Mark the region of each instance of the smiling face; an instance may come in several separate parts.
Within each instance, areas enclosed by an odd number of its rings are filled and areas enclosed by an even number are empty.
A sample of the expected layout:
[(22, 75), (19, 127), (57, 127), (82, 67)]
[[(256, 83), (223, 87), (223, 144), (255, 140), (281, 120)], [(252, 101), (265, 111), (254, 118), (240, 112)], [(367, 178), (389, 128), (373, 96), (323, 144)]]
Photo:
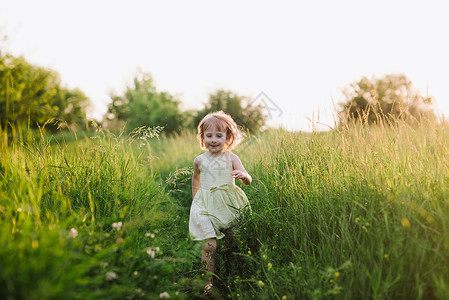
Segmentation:
[(227, 132), (222, 129), (216, 127), (218, 126), (210, 126), (212, 127), (206, 129), (204, 132), (204, 143), (205, 147), (209, 150), (211, 154), (219, 154), (224, 151), (226, 140), (226, 133)]
[(218, 111), (216, 112), (210, 113), (203, 118), (198, 125), (197, 130), (198, 128), (197, 138), (200, 144), (201, 149), (210, 151), (210, 154), (223, 152), (234, 149), (240, 142), (242, 138), (242, 134), (230, 115), (226, 114), (222, 111)]

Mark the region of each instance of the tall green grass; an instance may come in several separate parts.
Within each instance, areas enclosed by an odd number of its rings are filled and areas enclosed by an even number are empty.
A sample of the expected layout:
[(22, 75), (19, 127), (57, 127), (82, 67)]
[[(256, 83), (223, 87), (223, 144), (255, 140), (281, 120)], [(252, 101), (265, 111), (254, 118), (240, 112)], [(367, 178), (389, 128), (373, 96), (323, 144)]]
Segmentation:
[[(284, 295), (288, 298), (318, 298), (386, 299), (435, 298), (443, 299), (449, 296), (449, 252), (448, 217), (449, 213), (448, 162), (448, 134), (444, 127), (433, 127), (414, 129), (401, 122), (392, 128), (353, 126), (329, 132), (306, 134), (274, 131), (246, 149), (241, 159), (253, 162), (249, 168), (255, 180), (252, 186), (245, 189), (253, 205), (254, 213), (246, 219), (238, 237), (252, 252), (247, 261), (253, 268), (242, 268), (253, 270), (240, 277), (248, 282), (239, 295), (249, 298), (257, 292), (257, 298), (276, 299)], [(264, 288), (257, 287), (256, 280), (265, 282)], [(269, 261), (273, 269), (266, 269)]]
[[(253, 184), (244, 188), (252, 205), (253, 213), (243, 218), (235, 235), (236, 245), (233, 253), (218, 252), (216, 285), (221, 295), (244, 299), (321, 299), (326, 298), (349, 299), (444, 299), (449, 296), (449, 246), (448, 219), (449, 212), (448, 163), (449, 134), (443, 125), (431, 124), (415, 129), (402, 122), (387, 126), (370, 127), (360, 124), (343, 127), (329, 132), (295, 133), (280, 130), (270, 131), (256, 137), (251, 137), (235, 151), (253, 177)], [(186, 181), (185, 190), (190, 188)], [(190, 203), (187, 197), (183, 203)]]
[[(181, 217), (173, 218), (180, 210), (167, 195), (161, 182), (154, 179), (150, 166), (152, 160), (147, 141), (138, 136), (132, 138), (107, 134), (100, 130), (95, 136), (79, 139), (73, 132), (55, 139), (41, 134), (39, 140), (25, 134), (8, 146), (2, 144), (0, 164), (0, 219), (2, 225), (0, 231), (0, 292), (3, 299), (93, 299), (154, 298), (164, 291), (174, 292), (173, 284), (177, 277), (175, 266), (179, 264), (173, 257), (175, 251), (177, 260), (185, 259), (197, 253), (191, 251), (195, 246), (182, 240), (172, 241), (167, 232), (182, 222)], [(65, 143), (66, 138), (74, 141)]]
[[(253, 178), (252, 185), (242, 187), (250, 200), (253, 212), (242, 217), (234, 234), (234, 246), (226, 252), (220, 239), (216, 260), (215, 298), (250, 299), (442, 299), (449, 297), (449, 184), (449, 133), (443, 125), (427, 124), (415, 129), (398, 120), (395, 124), (373, 127), (362, 124), (353, 124), (326, 132), (305, 133), (271, 129), (257, 136), (249, 136), (235, 151)], [(173, 299), (190, 299), (199, 295), (201, 287), (200, 246), (188, 239), (188, 216), (191, 200), (191, 177), (193, 158), (201, 153), (194, 133), (185, 132), (178, 136), (154, 138), (148, 141), (123, 135), (118, 137), (100, 131), (97, 135), (65, 143), (63, 138), (25, 141), (2, 147), (1, 165), (0, 244), (0, 290), (9, 298), (106, 298), (155, 299), (166, 290)], [(124, 224), (120, 231), (111, 225), (120, 221)], [(71, 227), (78, 231), (78, 237), (70, 237)]]

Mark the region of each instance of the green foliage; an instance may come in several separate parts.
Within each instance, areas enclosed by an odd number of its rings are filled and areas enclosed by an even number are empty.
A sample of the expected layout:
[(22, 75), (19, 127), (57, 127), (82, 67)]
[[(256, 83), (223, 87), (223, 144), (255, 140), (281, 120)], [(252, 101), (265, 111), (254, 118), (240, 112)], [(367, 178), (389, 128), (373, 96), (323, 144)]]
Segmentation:
[[(125, 298), (148, 299), (158, 298), (160, 293), (169, 292), (173, 298), (180, 287), (175, 286), (178, 267), (188, 265), (197, 258), (198, 246), (179, 236), (184, 230), (181, 216), (183, 211), (168, 199), (163, 187), (147, 167), (152, 159), (147, 138), (158, 134), (158, 130), (135, 130), (133, 138), (118, 137), (104, 132), (99, 128), (96, 135), (90, 138), (78, 139), (74, 133), (65, 133), (57, 139), (47, 138), (43, 134), (38, 141), (32, 138), (1, 148), (0, 165), (0, 246), (0, 288), (2, 296), (7, 299), (121, 299)], [(70, 143), (64, 143), (65, 140), (74, 140)], [(181, 294), (177, 299), (186, 299)]]
[[(87, 97), (78, 89), (70, 90), (62, 87), (57, 73), (51, 70), (31, 65), (22, 57), (15, 57), (9, 54), (2, 54), (0, 51), (0, 126), (4, 128), (9, 124), (14, 127), (28, 124), (32, 127), (37, 128), (37, 123), (42, 124), (51, 119), (58, 121), (64, 121), (70, 124), (76, 124), (81, 125), (85, 123), (86, 119), (86, 109), (89, 102)], [(56, 129), (56, 126), (47, 126), (47, 128)]]
[(180, 133), (183, 129), (192, 129), (196, 127), (201, 119), (207, 114), (218, 110), (222, 110), (231, 115), (237, 123), (240, 126), (252, 133), (258, 132), (265, 122), (265, 117), (260, 106), (252, 106), (247, 98), (239, 96), (229, 91), (219, 90), (214, 94), (210, 95), (209, 101), (203, 109), (199, 111), (190, 110), (182, 112), (179, 108), (180, 101), (177, 100), (167, 92), (158, 92), (155, 86), (154, 81), (149, 73), (139, 72), (134, 79), (134, 86), (128, 87), (123, 96), (111, 95), (112, 102), (108, 106), (108, 110), (106, 114), (106, 126), (111, 129), (116, 129), (122, 127), (125, 123), (127, 133), (137, 127), (146, 126), (160, 126), (164, 127), (164, 132), (169, 134), (176, 133)]
[[(445, 267), (449, 262), (449, 247), (447, 215), (449, 211), (447, 200), (449, 190), (446, 182), (449, 175), (444, 151), (449, 145), (449, 134), (443, 126), (423, 123), (421, 130), (414, 130), (405, 120), (396, 120), (393, 127), (346, 126), (331, 132), (306, 134), (272, 130), (246, 140), (238, 149), (240, 158), (254, 179), (252, 185), (242, 187), (250, 200), (253, 212), (242, 218), (233, 234), (234, 244), (230, 250), (224, 249), (223, 241), (219, 240), (216, 265), (215, 293), (234, 299), (280, 299), (284, 296), (288, 299), (432, 299), (447, 295), (448, 272)], [(187, 161), (177, 170), (173, 170), (166, 180), (171, 182), (177, 177), (176, 184), (171, 184), (171, 193), (188, 212), (191, 184), (184, 175), (191, 162)], [(187, 144), (183, 136), (179, 138), (179, 145)], [(171, 148), (176, 148), (176, 140), (171, 140)], [(173, 161), (168, 155), (160, 158)]]
[(381, 79), (372, 78), (371, 80), (365, 77), (358, 81), (353, 83), (344, 92), (347, 101), (343, 105), (341, 113), (344, 121), (349, 122), (359, 119), (369, 124), (378, 124), (385, 121), (390, 122), (394, 120), (403, 120), (412, 124), (419, 124), (422, 118), (428, 119), (434, 117), (432, 112), (427, 105), (431, 103), (431, 99), (420, 96), (419, 93), (413, 90), (411, 81), (404, 75), (387, 75)]
[[(225, 250), (223, 240), (219, 240), (216, 256), (216, 275), (213, 294), (216, 298), (251, 299), (445, 299), (448, 293), (449, 237), (449, 195), (447, 150), (449, 146), (449, 133), (443, 125), (423, 122), (418, 130), (403, 120), (395, 120), (394, 126), (347, 125), (330, 132), (295, 133), (282, 130), (268, 130), (244, 140), (236, 152), (254, 180), (250, 186), (242, 186), (252, 205), (252, 213), (244, 215), (232, 232), (233, 244)], [(36, 141), (17, 142), (7, 147), (0, 144), (0, 280), (0, 289), (6, 298), (158, 299), (163, 292), (168, 292), (171, 299), (195, 299), (204, 285), (200, 260), (201, 244), (192, 242), (188, 237), (189, 210), (191, 202), (191, 175), (193, 158), (201, 152), (193, 132), (147, 140), (155, 131), (139, 130), (133, 138), (108, 134), (99, 129), (96, 136), (83, 139), (71, 138), (67, 135)], [(75, 238), (71, 228), (78, 230)]]
[(203, 117), (209, 113), (222, 110), (226, 113), (230, 114), (239, 126), (240, 126), (252, 133), (257, 133), (265, 123), (265, 118), (261, 106), (252, 106), (247, 98), (238, 95), (230, 91), (219, 89), (216, 93), (209, 96), (209, 101), (203, 110), (198, 111), (194, 123), (196, 127)]
[(134, 79), (134, 87), (128, 87), (123, 96), (111, 95), (112, 102), (108, 106), (107, 118), (109, 121), (116, 120), (126, 122), (126, 127), (128, 132), (137, 127), (146, 126), (152, 127), (156, 126), (160, 126), (164, 127), (164, 132), (169, 133), (179, 132), (183, 121), (179, 107), (180, 102), (167, 92), (157, 92), (153, 79), (150, 74), (139, 72)]

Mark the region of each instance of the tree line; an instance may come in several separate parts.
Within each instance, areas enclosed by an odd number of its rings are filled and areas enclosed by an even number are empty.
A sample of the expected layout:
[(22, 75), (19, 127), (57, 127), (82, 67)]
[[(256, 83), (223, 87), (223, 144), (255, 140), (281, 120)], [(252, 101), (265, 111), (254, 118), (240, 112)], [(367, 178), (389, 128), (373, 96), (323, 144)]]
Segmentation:
[[(268, 117), (264, 107), (252, 105), (251, 99), (228, 90), (220, 89), (209, 95), (209, 99), (203, 109), (182, 111), (180, 107), (181, 101), (169, 93), (157, 90), (154, 80), (150, 74), (138, 71), (132, 83), (122, 95), (110, 94), (111, 101), (103, 120), (103, 125), (112, 129), (124, 127), (128, 131), (144, 126), (162, 126), (166, 134), (177, 133), (186, 128), (194, 129), (203, 116), (210, 112), (222, 110), (231, 115), (243, 129), (255, 134), (263, 127)], [(80, 89), (69, 89), (62, 86), (58, 73), (52, 70), (30, 64), (22, 57), (15, 57), (9, 54), (3, 54), (0, 50), (0, 127), (27, 125), (34, 128), (46, 123), (46, 128), (55, 131), (61, 122), (80, 127), (87, 122), (86, 110), (90, 103), (89, 99)], [(394, 74), (378, 78), (369, 79), (365, 77), (349, 85), (343, 92), (346, 100), (339, 106), (340, 125), (359, 120), (368, 124), (377, 124), (395, 119), (402, 119), (411, 124), (418, 124), (423, 117), (433, 119), (434, 115), (429, 105), (432, 99), (420, 95), (417, 91), (413, 90), (411, 81), (403, 74)]]
[(22, 57), (18, 57), (0, 52), (0, 124), (1, 128), (5, 128), (9, 126), (15, 126), (28, 125), (33, 128), (50, 121), (47, 128), (51, 130), (56, 130), (58, 121), (64, 121), (68, 124), (79, 125), (83, 125), (86, 121), (86, 110), (89, 104), (89, 99), (80, 89), (69, 89), (61, 85), (61, 81), (58, 73), (52, 70), (30, 64)]
[(353, 83), (343, 91), (346, 101), (341, 104), (340, 115), (343, 123), (359, 121), (370, 125), (384, 123), (386, 122), (390, 124), (396, 120), (402, 120), (412, 125), (419, 125), (423, 119), (434, 121), (436, 118), (432, 109), (432, 99), (428, 96), (423, 96), (417, 91), (413, 89), (411, 81), (404, 74), (391, 74), (380, 78), (371, 78), (364, 77)]
[(209, 99), (203, 109), (195, 110), (181, 111), (179, 106), (181, 102), (167, 92), (163, 92), (157, 91), (153, 78), (149, 73), (139, 71), (133, 81), (133, 85), (128, 87), (123, 95), (111, 95), (111, 102), (108, 106), (108, 110), (104, 119), (107, 126), (112, 127), (120, 127), (125, 126), (128, 131), (141, 126), (163, 126), (166, 133), (178, 133), (185, 128), (195, 128), (202, 118), (207, 114), (218, 110), (222, 110), (231, 115), (236, 121), (238, 125), (252, 133), (258, 132), (265, 123), (266, 117), (263, 111), (263, 107), (252, 105), (248, 97), (241, 96), (228, 90), (220, 89), (214, 93), (209, 95)]

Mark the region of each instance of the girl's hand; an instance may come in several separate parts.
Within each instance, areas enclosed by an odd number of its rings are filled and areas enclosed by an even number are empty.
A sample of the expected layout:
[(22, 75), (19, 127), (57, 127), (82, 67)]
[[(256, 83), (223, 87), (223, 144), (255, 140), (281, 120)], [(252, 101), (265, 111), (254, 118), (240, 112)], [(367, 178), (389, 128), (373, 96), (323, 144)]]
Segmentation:
[(248, 172), (246, 171), (237, 155), (233, 154), (231, 156), (233, 171), (229, 174), (231, 174), (233, 178), (241, 179), (241, 180), (244, 185), (248, 185), (252, 183), (252, 179)]
[(241, 179), (243, 180), (248, 178), (248, 174), (247, 173), (240, 170), (235, 170), (231, 172), (232, 177), (236, 179)]

